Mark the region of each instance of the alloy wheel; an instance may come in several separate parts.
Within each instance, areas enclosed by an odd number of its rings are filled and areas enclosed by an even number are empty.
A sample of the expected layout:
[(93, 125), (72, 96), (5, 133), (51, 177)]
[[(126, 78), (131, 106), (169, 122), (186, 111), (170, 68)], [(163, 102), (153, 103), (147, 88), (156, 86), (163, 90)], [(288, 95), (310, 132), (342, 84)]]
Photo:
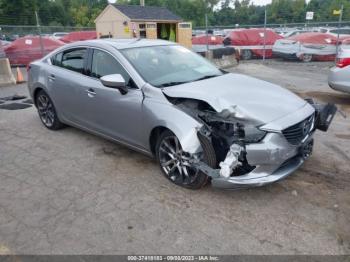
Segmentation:
[(310, 54), (304, 54), (302, 58), (303, 62), (311, 62), (313, 58), (314, 57)]
[(166, 136), (161, 142), (159, 148), (159, 159), (161, 167), (170, 180), (177, 184), (186, 185), (193, 183), (198, 175), (199, 171), (191, 166), (189, 162), (190, 158), (185, 152), (183, 152), (182, 148), (178, 139), (176, 136)]
[(51, 101), (48, 96), (44, 94), (40, 94), (38, 97), (37, 102), (37, 106), (39, 114), (40, 117), (45, 126), (50, 127), (52, 127), (54, 123), (55, 119), (55, 113), (52, 102)]

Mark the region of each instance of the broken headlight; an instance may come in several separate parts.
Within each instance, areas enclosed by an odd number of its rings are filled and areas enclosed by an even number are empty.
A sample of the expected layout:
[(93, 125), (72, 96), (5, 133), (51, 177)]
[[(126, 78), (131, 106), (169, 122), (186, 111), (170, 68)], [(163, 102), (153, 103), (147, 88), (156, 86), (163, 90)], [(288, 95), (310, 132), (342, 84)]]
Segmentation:
[(256, 143), (261, 141), (265, 136), (267, 132), (261, 130), (254, 126), (250, 125), (246, 125), (245, 127), (244, 125), (244, 141), (248, 143)]

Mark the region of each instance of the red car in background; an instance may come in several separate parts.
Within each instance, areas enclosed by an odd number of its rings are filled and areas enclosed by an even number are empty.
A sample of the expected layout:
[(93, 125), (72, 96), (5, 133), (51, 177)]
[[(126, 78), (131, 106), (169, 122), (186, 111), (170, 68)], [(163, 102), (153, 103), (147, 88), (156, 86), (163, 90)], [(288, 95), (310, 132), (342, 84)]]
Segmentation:
[(18, 39), (3, 48), (6, 56), (9, 60), (11, 65), (27, 65), (31, 62), (41, 58), (52, 51), (66, 43), (61, 42), (61, 41), (46, 37), (32, 36), (27, 36)]
[(194, 36), (192, 39), (192, 45), (223, 45), (223, 43), (224, 37), (220, 36), (208, 35), (197, 35), (199, 36)]
[(74, 32), (71, 32), (59, 39), (63, 42), (66, 43), (70, 43), (78, 41), (90, 40), (97, 39), (97, 32), (95, 31), (78, 31)]
[[(265, 29), (238, 29), (230, 32), (224, 40), (223, 43), (227, 46), (233, 46), (237, 50), (239, 50), (241, 55), (242, 59), (246, 60), (250, 59), (254, 57), (263, 57), (264, 51), (264, 41), (265, 43), (265, 58), (271, 58), (273, 54), (272, 53), (272, 48), (274, 44), (277, 40), (284, 38), (273, 31), (269, 29), (263, 30)], [(263, 34), (266, 33), (266, 36)]]
[[(336, 52), (337, 37), (331, 34), (310, 32), (312, 33), (305, 33), (297, 35), (281, 40), (276, 41), (273, 50), (274, 54), (285, 59), (295, 59), (300, 60), (305, 62), (316, 61), (334, 61)], [(341, 38), (340, 41), (341, 44)]]

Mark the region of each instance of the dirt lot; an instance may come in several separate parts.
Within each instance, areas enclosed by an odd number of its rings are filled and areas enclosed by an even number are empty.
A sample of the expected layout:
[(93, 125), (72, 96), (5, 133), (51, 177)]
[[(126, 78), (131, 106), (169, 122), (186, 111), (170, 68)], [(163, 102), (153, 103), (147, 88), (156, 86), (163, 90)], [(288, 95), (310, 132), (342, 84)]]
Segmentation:
[[(285, 180), (267, 187), (237, 191), (222, 191), (207, 187), (199, 191), (190, 191), (172, 185), (164, 178), (153, 160), (123, 147), (73, 128), (67, 128), (58, 132), (50, 132), (42, 126), (34, 107), (21, 110), (0, 110), (0, 254), (155, 254), (203, 253), (222, 254), (350, 254), (350, 128), (349, 119), (344, 119), (338, 114), (329, 132), (316, 134), (315, 153), (300, 170)], [(231, 70), (244, 73), (279, 84), (304, 96), (337, 103), (350, 117), (350, 96), (335, 92), (328, 88), (326, 81), (329, 63), (315, 63), (305, 64), (290, 62), (270, 61), (264, 66), (259, 60), (242, 64)], [(26, 85), (0, 88), (0, 97), (17, 93), (26, 94)]]

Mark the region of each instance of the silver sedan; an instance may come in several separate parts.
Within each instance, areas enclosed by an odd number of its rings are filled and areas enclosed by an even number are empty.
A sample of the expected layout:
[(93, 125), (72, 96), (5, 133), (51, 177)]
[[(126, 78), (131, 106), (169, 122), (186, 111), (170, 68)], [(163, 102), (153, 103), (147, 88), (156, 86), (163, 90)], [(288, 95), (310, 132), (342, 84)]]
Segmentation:
[(259, 186), (277, 181), (287, 176), (300, 167), (312, 152), (313, 142), (313, 135), (316, 129), (326, 131), (337, 109), (334, 105), (323, 106), (302, 99), (287, 90), (275, 85), (243, 75), (228, 73), (218, 69), (202, 57), (181, 46), (166, 41), (133, 39), (125, 40), (113, 40), (109, 39), (80, 42), (64, 46), (29, 66), (29, 77), (28, 86), (42, 122), (48, 129), (57, 130), (67, 125), (73, 126), (123, 144), (148, 155), (156, 158), (163, 173), (171, 182), (184, 187), (194, 189), (202, 188), (210, 179), (213, 186), (228, 188)]
[(347, 45), (343, 45), (340, 47), (336, 66), (331, 69), (328, 80), (329, 85), (332, 89), (343, 92), (350, 93), (350, 40)]

